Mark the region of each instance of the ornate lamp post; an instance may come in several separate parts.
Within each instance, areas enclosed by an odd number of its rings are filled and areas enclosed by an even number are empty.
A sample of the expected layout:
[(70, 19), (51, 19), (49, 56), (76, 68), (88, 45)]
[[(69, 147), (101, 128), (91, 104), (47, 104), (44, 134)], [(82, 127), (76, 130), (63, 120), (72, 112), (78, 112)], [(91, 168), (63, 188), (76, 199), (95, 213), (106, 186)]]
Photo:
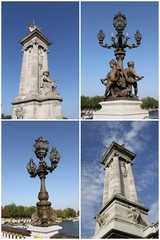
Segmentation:
[(105, 92), (103, 98), (103, 100), (99, 103), (102, 108), (94, 113), (93, 119), (129, 119), (129, 118), (134, 119), (142, 119), (148, 117), (148, 111), (142, 110), (140, 106), (142, 102), (139, 101), (138, 92), (138, 81), (143, 79), (145, 76), (138, 75), (135, 70), (135, 62), (130, 59), (127, 63), (127, 68), (123, 69), (123, 62), (126, 52), (126, 48), (132, 49), (133, 48), (137, 48), (141, 44), (142, 34), (137, 30), (134, 36), (136, 43), (134, 44), (129, 44), (128, 41), (130, 38), (127, 32), (124, 37), (124, 30), (127, 25), (127, 21), (125, 16), (120, 12), (113, 17), (113, 25), (118, 34), (114, 35), (112, 32), (111, 37), (111, 44), (106, 43), (106, 44), (103, 43), (105, 36), (103, 30), (100, 30), (97, 37), (99, 41), (100, 46), (109, 49), (113, 48), (116, 59), (110, 60), (109, 65), (111, 69), (106, 75), (106, 76), (100, 79), (101, 83), (105, 86)]
[[(136, 44), (128, 44), (128, 40), (131, 38), (129, 37), (127, 32), (125, 37), (123, 33), (123, 32), (125, 28), (127, 25), (127, 21), (125, 15), (124, 16), (121, 12), (117, 12), (119, 13), (115, 15), (113, 19), (113, 25), (117, 31), (116, 38), (115, 38), (113, 33), (112, 32), (111, 39), (112, 43), (110, 44), (103, 44), (104, 38), (105, 40), (105, 35), (103, 32), (103, 30), (100, 30), (97, 37), (98, 37), (99, 43), (102, 47), (110, 49), (110, 48), (114, 48), (115, 49), (114, 51), (118, 65), (119, 68), (123, 69), (123, 60), (125, 56), (126, 50), (125, 52), (125, 48), (129, 48), (129, 49), (133, 48), (137, 48), (140, 45), (142, 37), (141, 33), (137, 30), (134, 36), (136, 41)], [(117, 42), (116, 40), (117, 37)]]
[(48, 156), (50, 160), (51, 164), (49, 167), (45, 161), (45, 158), (49, 149), (49, 142), (41, 137), (39, 137), (36, 141), (35, 139), (34, 149), (33, 149), (35, 153), (37, 158), (40, 160), (38, 165), (37, 167), (32, 158), (30, 159), (28, 164), (27, 165), (27, 170), (31, 177), (33, 178), (37, 176), (39, 177), (41, 182), (40, 191), (38, 196), (39, 200), (36, 205), (37, 205), (37, 209), (35, 213), (32, 216), (32, 221), (33, 225), (42, 226), (42, 227), (46, 227), (55, 222), (56, 216), (52, 208), (51, 207), (51, 202), (48, 201), (49, 197), (47, 190), (46, 192), (45, 181), (46, 176), (49, 172), (53, 173), (51, 172), (56, 168), (58, 163), (60, 159), (60, 155), (56, 149), (56, 147), (52, 147), (52, 149)]

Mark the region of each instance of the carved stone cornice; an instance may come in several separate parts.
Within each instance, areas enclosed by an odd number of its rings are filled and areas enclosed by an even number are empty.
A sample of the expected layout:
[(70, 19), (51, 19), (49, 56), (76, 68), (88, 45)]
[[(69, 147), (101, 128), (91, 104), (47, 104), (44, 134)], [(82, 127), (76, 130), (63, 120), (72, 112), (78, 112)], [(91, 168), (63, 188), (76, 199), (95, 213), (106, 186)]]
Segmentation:
[(46, 44), (48, 46), (52, 44), (52, 41), (50, 40), (43, 34), (39, 31), (35, 29), (34, 31), (29, 34), (21, 40), (19, 42), (23, 45), (27, 42), (31, 40), (35, 37), (36, 37)]
[(122, 146), (118, 144), (113, 141), (112, 143), (103, 156), (100, 162), (104, 165), (107, 166), (111, 160), (111, 159), (117, 155), (118, 157), (123, 159), (124, 160), (128, 163), (131, 163), (132, 161), (136, 156), (136, 154), (130, 151), (123, 146)]

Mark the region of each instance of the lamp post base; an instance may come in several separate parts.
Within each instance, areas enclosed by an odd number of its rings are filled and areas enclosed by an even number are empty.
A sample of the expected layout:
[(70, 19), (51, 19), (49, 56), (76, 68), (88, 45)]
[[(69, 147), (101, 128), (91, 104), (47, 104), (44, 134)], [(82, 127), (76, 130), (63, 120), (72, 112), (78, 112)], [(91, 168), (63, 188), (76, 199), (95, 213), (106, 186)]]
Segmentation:
[(31, 238), (49, 238), (54, 235), (59, 233), (59, 230), (63, 228), (62, 227), (58, 225), (55, 225), (47, 227), (43, 227), (33, 226), (31, 225), (26, 229), (31, 232)]
[(42, 207), (37, 207), (36, 212), (32, 215), (31, 220), (32, 218), (32, 224), (33, 226), (48, 227), (50, 225), (51, 225), (55, 224), (55, 221), (57, 217), (55, 213), (51, 207), (49, 206), (40, 206)]
[(140, 101), (119, 100), (118, 100), (114, 100), (116, 101), (110, 101), (100, 102), (100, 104), (102, 107), (100, 110), (95, 112), (93, 116), (93, 119), (147, 119), (149, 118), (149, 114), (148, 111), (141, 109), (140, 106), (142, 102)]

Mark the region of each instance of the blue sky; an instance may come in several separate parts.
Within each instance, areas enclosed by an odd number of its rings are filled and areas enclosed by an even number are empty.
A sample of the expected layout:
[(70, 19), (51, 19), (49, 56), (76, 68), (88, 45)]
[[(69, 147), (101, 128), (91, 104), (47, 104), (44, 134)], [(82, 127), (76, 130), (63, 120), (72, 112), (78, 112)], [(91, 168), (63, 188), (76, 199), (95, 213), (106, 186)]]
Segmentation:
[(74, 119), (79, 117), (79, 69), (78, 71), (79, 64), (78, 56), (79, 46), (79, 37), (78, 35), (79, 31), (78, 27), (79, 23), (79, 18), (78, 13), (79, 9), (78, 2), (3, 2), (2, 5), (2, 109), (4, 114), (11, 114), (12, 110), (11, 102), (18, 95), (21, 69), (22, 55), (22, 51), (21, 53), (22, 46), (19, 41), (30, 33), (26, 23), (31, 23), (35, 20), (36, 25), (43, 28), (42, 33), (54, 43), (49, 48), (50, 52), (48, 56), (49, 65), (49, 69), (52, 79), (56, 79), (58, 87), (57, 89), (60, 95), (63, 99), (63, 113), (64, 117), (72, 118)]
[(135, 62), (135, 69), (138, 74), (144, 76), (144, 79), (138, 83), (139, 90), (138, 95), (140, 99), (147, 96), (150, 96), (158, 99), (158, 2), (151, 1), (149, 2), (134, 2), (130, 1), (126, 2), (116, 1), (112, 2), (82, 2), (82, 8), (81, 6), (82, 16), (82, 67), (82, 95), (89, 96), (97, 95), (102, 96), (105, 90), (104, 85), (101, 84), (100, 79), (105, 77), (110, 70), (109, 63), (110, 60), (115, 58), (114, 53), (114, 48), (110, 49), (102, 48), (98, 43), (97, 35), (100, 29), (104, 29), (105, 37), (104, 43), (111, 44), (111, 33), (117, 34), (116, 33), (113, 23), (113, 18), (119, 11), (126, 15), (127, 21), (127, 25), (124, 31), (124, 35), (128, 32), (130, 38), (129, 42), (130, 44), (135, 43), (134, 35), (137, 29), (141, 32), (142, 36), (141, 44), (138, 48), (126, 50), (126, 55), (124, 61), (124, 68), (127, 68), (127, 62), (131, 60)]
[[(45, 122), (38, 121), (36, 122), (31, 121), (25, 122), (8, 121), (6, 122), (2, 122), (2, 205), (13, 203), (26, 206), (35, 205), (38, 200), (38, 194), (40, 187), (40, 181), (38, 177), (34, 178), (30, 178), (26, 168), (30, 158), (33, 158), (35, 163), (38, 164), (38, 160), (33, 151), (33, 146), (37, 138), (41, 136), (45, 139), (49, 141), (50, 148), (49, 153), (52, 146), (56, 146), (57, 149), (61, 156), (61, 158), (57, 168), (53, 172), (48, 174), (46, 180), (46, 188), (49, 194), (49, 200), (52, 204), (52, 207), (56, 209), (63, 209), (69, 207), (73, 208), (77, 211), (79, 208), (79, 135), (78, 133), (79, 125), (78, 121), (62, 122), (51, 121)], [(48, 157), (45, 158), (49, 166), (50, 161)]]
[(82, 238), (94, 236), (95, 225), (94, 216), (102, 208), (102, 200), (104, 177), (104, 172), (103, 167), (99, 162), (107, 149), (106, 146), (110, 145), (114, 141), (120, 144), (124, 143), (126, 148), (137, 154), (132, 166), (139, 199), (140, 202), (151, 209), (149, 213), (149, 217), (150, 223), (157, 221), (158, 217), (158, 122), (156, 121), (151, 122), (139, 121), (96, 121), (92, 122), (92, 121), (87, 122), (83, 121), (82, 124), (82, 135), (81, 139), (82, 145), (81, 156), (82, 154), (81, 165), (81, 200), (82, 222)]

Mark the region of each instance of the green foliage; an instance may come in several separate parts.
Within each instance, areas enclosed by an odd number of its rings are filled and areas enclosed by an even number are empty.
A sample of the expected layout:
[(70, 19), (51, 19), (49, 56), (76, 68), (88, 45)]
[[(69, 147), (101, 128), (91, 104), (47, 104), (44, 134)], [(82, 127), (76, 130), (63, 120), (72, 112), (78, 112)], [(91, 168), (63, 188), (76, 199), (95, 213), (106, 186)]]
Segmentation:
[(2, 217), (6, 218), (6, 217), (10, 218), (11, 217), (15, 218), (20, 217), (31, 217), (34, 212), (35, 212), (36, 208), (35, 206), (28, 207), (20, 206), (22, 205), (18, 206), (17, 206), (13, 203), (14, 204), (6, 205), (2, 210)]
[(11, 119), (12, 118), (11, 115), (6, 115), (2, 113), (1, 115), (1, 119)]
[(5, 116), (2, 112), (1, 117), (2, 120), (3, 118), (4, 120)]
[(17, 217), (18, 215), (18, 209), (17, 209), (15, 204), (10, 204), (12, 205), (8, 205), (7, 208), (7, 213), (8, 217)]
[[(34, 206), (27, 207), (25, 206), (19, 205), (21, 206), (17, 206), (13, 203), (2, 207), (2, 217), (5, 218), (15, 218), (19, 217), (20, 218), (27, 217), (31, 218), (32, 214), (36, 211), (36, 207)], [(72, 217), (76, 217), (77, 215), (75, 210), (71, 208), (67, 208), (63, 210), (60, 210), (62, 209), (54, 210), (57, 216), (58, 217), (64, 219)]]
[(76, 217), (77, 215), (75, 210), (71, 208), (67, 208), (63, 210), (60, 209), (56, 210), (55, 209), (57, 217), (63, 218), (64, 219), (72, 217)]
[(155, 99), (151, 97), (147, 97), (140, 100), (144, 103), (141, 104), (141, 108), (144, 109), (155, 109), (159, 107), (159, 105), (158, 107), (159, 103), (158, 100)]
[(65, 210), (64, 208), (65, 213), (68, 218), (71, 217), (76, 217), (76, 211), (74, 209), (70, 208), (66, 208)]
[(93, 109), (96, 110), (101, 108), (101, 106), (99, 105), (99, 101), (100, 103), (103, 99), (103, 97), (99, 96), (90, 97), (88, 96), (81, 96), (81, 110), (89, 109)]
[(64, 210), (59, 209), (55, 211), (57, 212), (56, 213), (57, 217), (64, 219), (66, 218), (66, 214), (65, 214)]
[(25, 217), (31, 217), (34, 212), (36, 211), (36, 207), (35, 206), (31, 206), (29, 207), (25, 207), (25, 209), (24, 214), (25, 212)]

